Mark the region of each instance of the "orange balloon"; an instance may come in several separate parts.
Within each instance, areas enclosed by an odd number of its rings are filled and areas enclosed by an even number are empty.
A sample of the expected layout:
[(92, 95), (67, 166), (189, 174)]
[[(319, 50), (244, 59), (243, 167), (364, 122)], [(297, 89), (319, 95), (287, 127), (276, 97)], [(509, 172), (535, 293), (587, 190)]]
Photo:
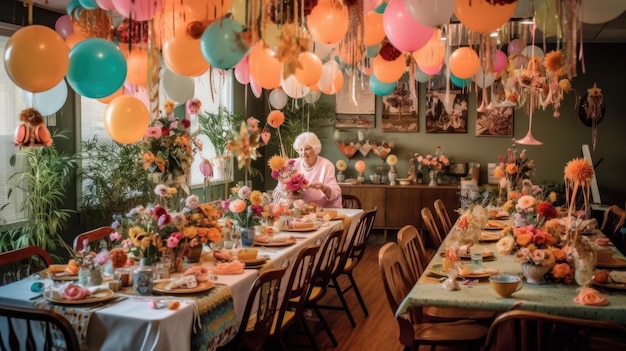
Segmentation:
[(385, 35), (383, 24), (383, 15), (379, 14), (374, 11), (369, 11), (364, 17), (364, 45), (368, 46), (372, 46), (378, 44), (384, 39)]
[(480, 63), (477, 53), (473, 49), (469, 47), (462, 47), (457, 49), (450, 55), (449, 60), (449, 66), (450, 70), (457, 78), (462, 79), (466, 79), (472, 77), (477, 71), (479, 67)]
[(127, 58), (127, 74), (126, 81), (133, 84), (140, 85), (145, 87), (147, 86), (148, 70), (148, 55), (147, 51), (140, 48), (134, 47)]
[(349, 24), (349, 16), (347, 7), (342, 5), (341, 2), (333, 0), (320, 0), (307, 17), (307, 26), (314, 40), (320, 42), (327, 44), (337, 43), (344, 38), (348, 30)]
[(519, 1), (510, 4), (504, 5), (497, 4), (493, 5), (487, 1), (457, 0), (455, 4), (455, 8), (454, 12), (460, 22), (473, 31), (489, 34), (499, 28), (509, 20), (513, 14), (517, 6)]
[(331, 95), (335, 94), (342, 89), (344, 82), (344, 77), (341, 71), (337, 71), (337, 72), (333, 80), (332, 84), (328, 84), (330, 85), (325, 89), (321, 91), (327, 95)]
[(73, 32), (67, 36), (65, 40), (65, 44), (67, 45), (68, 49), (72, 49), (76, 44), (88, 38), (85, 36), (80, 32)]
[(112, 100), (119, 96), (123, 95), (124, 90), (124, 86), (122, 85), (117, 91), (110, 95), (102, 98), (99, 98), (98, 101), (105, 104), (109, 104)]
[(201, 21), (212, 21), (224, 16), (232, 6), (232, 0), (210, 0), (206, 1), (190, 0), (184, 0), (183, 3), (184, 10), (186, 15), (190, 15)]
[(123, 144), (131, 144), (140, 140), (148, 129), (150, 118), (147, 107), (140, 100), (132, 96), (122, 95), (112, 100), (106, 108), (104, 121), (106, 130), (113, 140)]
[(406, 67), (406, 62), (405, 57), (402, 53), (396, 60), (392, 61), (386, 61), (378, 54), (374, 59), (372, 65), (373, 69), (373, 73), (381, 82), (386, 83), (392, 83), (397, 81), (401, 78), (405, 71)]
[(41, 25), (29, 25), (15, 32), (6, 43), (4, 54), (4, 65), (8, 75), (14, 83), (25, 91), (34, 92), (42, 92), (52, 89), (62, 80), (66, 73), (69, 65), (69, 50), (62, 37), (54, 30)]
[(280, 79), (281, 77), (283, 64), (275, 57), (275, 53), (269, 48), (266, 48), (263, 40), (259, 40), (252, 49), (249, 56), (249, 68), (251, 77), (263, 88), (270, 90), (279, 87), (281, 83)]
[(309, 87), (311, 91), (320, 91), (320, 89), (317, 83), (317, 82), (308, 86)]
[(423, 47), (416, 51), (411, 54), (417, 64), (426, 67), (434, 67), (439, 65), (443, 61), (445, 54), (445, 41), (441, 40), (441, 30), (436, 30), (431, 38), (427, 44)]
[(182, 31), (178, 31), (175, 36), (164, 43), (163, 48), (163, 58), (165, 63), (170, 70), (182, 76), (195, 77), (203, 74), (209, 69), (210, 65), (204, 58), (200, 49), (200, 39), (193, 39), (187, 35)]
[(298, 58), (303, 67), (304, 68), (296, 68), (295, 75), (296, 78), (301, 84), (309, 86), (317, 83), (321, 77), (323, 69), (323, 65), (320, 58), (316, 55), (311, 52), (304, 52), (299, 54)]

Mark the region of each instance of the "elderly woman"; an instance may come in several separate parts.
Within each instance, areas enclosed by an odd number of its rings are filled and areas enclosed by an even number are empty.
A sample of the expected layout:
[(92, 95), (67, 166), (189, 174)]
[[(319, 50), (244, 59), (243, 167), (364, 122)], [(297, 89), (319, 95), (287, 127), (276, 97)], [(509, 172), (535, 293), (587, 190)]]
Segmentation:
[[(342, 208), (341, 190), (337, 182), (335, 175), (335, 169), (333, 163), (327, 159), (319, 155), (322, 147), (319, 139), (314, 133), (308, 132), (304, 132), (296, 138), (293, 145), (295, 150), (299, 153), (299, 158), (295, 159), (294, 168), (308, 180), (309, 184), (305, 190), (303, 199), (306, 203), (313, 202), (323, 207), (330, 208)], [(274, 191), (282, 192), (279, 184)], [(285, 197), (282, 193), (280, 197)]]

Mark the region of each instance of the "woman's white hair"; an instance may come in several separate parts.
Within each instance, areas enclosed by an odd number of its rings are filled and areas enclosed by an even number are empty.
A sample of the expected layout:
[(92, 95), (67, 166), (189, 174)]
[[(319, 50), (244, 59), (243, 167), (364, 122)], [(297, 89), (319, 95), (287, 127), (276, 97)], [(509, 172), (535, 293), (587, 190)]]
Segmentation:
[(306, 147), (306, 146), (310, 146), (317, 156), (321, 152), (322, 146), (320, 141), (318, 137), (314, 133), (310, 132), (304, 132), (297, 136), (294, 142), (293, 147), (297, 151)]

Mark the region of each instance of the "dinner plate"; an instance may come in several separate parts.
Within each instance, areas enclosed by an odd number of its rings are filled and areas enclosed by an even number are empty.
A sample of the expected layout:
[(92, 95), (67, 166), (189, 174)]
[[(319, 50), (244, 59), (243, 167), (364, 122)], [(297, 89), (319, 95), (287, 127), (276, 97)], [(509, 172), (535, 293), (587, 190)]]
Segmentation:
[[(490, 251), (483, 251), (483, 259), (488, 258), (495, 257), (495, 256), (494, 252)], [(467, 259), (471, 259), (471, 254), (469, 253), (460, 253), (459, 256), (460, 258)]]
[(287, 239), (289, 240), (280, 241), (260, 242), (254, 241), (254, 245), (258, 246), (269, 247), (277, 247), (288, 246), (292, 245), (296, 243), (296, 239)]
[(603, 284), (597, 283), (594, 282), (593, 285), (605, 288), (622, 290), (626, 290), (626, 283), (622, 283), (608, 282)]
[(620, 258), (614, 257), (613, 257), (611, 262), (607, 262), (603, 263), (598, 262), (596, 263), (596, 267), (615, 268), (617, 268), (626, 267), (626, 260)]
[(283, 228), (282, 231), (291, 232), (308, 232), (317, 230), (320, 227), (313, 225), (315, 226), (310, 227), (300, 228)]
[(485, 242), (493, 242), (498, 241), (502, 238), (502, 234), (500, 233), (496, 233), (490, 232), (492, 233), (487, 232), (483, 232), (480, 237), (480, 241)]
[[(436, 276), (443, 277), (448, 277), (447, 273), (443, 271), (443, 268), (441, 264), (435, 264), (429, 269), (429, 273)], [(468, 274), (464, 275), (459, 272), (459, 276), (465, 278), (483, 278), (488, 277), (492, 275), (498, 274), (499, 273), (493, 272), (485, 272), (474, 274)]]
[(238, 260), (246, 265), (246, 267), (252, 266), (263, 265), (267, 261), (268, 257), (264, 257), (266, 256), (262, 257), (258, 257), (254, 259), (245, 260), (241, 259)]
[(505, 220), (509, 219), (509, 215), (498, 215), (496, 216), (490, 216), (489, 219), (492, 220)]
[(197, 286), (193, 288), (174, 288), (170, 290), (164, 288), (172, 281), (165, 281), (157, 283), (153, 286), (153, 291), (168, 294), (184, 294), (200, 292), (208, 290), (214, 287), (215, 283), (210, 281), (202, 282), (198, 282)]
[(63, 275), (49, 274), (51, 280), (52, 279), (54, 281), (75, 281), (79, 280), (78, 275)]
[(485, 271), (487, 269), (491, 269), (488, 267), (484, 267), (482, 272), (470, 272), (466, 274), (462, 274), (462, 269), (459, 269), (459, 275), (460, 277), (469, 278), (483, 278), (490, 277), (490, 276), (498, 274), (497, 270)]
[(49, 296), (44, 295), (44, 298), (49, 301), (60, 304), (70, 305), (83, 304), (87, 304), (101, 302), (109, 300), (114, 297), (114, 292), (109, 289), (105, 289), (92, 294), (87, 298), (79, 300), (69, 300), (61, 298), (57, 298)]

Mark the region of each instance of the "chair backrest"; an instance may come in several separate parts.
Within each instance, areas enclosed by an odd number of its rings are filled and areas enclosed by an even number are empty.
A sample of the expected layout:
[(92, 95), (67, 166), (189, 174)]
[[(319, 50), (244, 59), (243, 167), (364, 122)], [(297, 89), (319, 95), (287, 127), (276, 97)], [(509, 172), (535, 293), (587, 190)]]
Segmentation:
[(37, 246), (29, 246), (1, 253), (0, 254), (0, 272), (2, 275), (1, 285), (7, 284), (23, 278), (31, 274), (42, 270), (50, 266), (53, 262), (51, 255), (41, 247)]
[(296, 316), (300, 315), (304, 308), (309, 291), (315, 265), (317, 253), (320, 249), (320, 245), (311, 245), (300, 250), (293, 264), (288, 281), (287, 287), (276, 321), (276, 333), (280, 333), (279, 329), (282, 325), (285, 314), (290, 305), (289, 300), (299, 297), (298, 302), (294, 307), (293, 311)]
[[(375, 219), (377, 211), (377, 207), (374, 207), (374, 209), (365, 211), (361, 216), (352, 236), (350, 239), (351, 243), (348, 247), (348, 253), (347, 257), (352, 259), (352, 265), (354, 265), (361, 260), (364, 254)], [(345, 264), (345, 261), (340, 263), (342, 268)]]
[(421, 215), (424, 223), (428, 231), (435, 250), (442, 244), (443, 238), (439, 231), (437, 226), (435, 222), (431, 211), (428, 207), (424, 207), (421, 211)]
[(383, 283), (388, 302), (394, 314), (403, 300), (409, 292), (412, 286), (410, 279), (407, 275), (407, 268), (400, 248), (396, 243), (390, 242), (383, 245), (379, 251), (378, 258), (380, 271), (381, 271)]
[(451, 231), (452, 227), (452, 223), (444, 203), (441, 199), (436, 199), (434, 202), (434, 207), (442, 227), (444, 233), (448, 233)]
[(80, 347), (77, 335), (68, 320), (58, 313), (50, 310), (38, 309), (31, 309), (0, 305), (0, 321), (6, 320), (7, 329), (0, 329), (0, 350), (14, 350), (29, 349), (29, 347), (34, 347), (38, 350), (50, 351), (59, 349), (61, 339), (64, 341), (65, 347), (68, 351), (79, 351)]
[(342, 229), (338, 229), (327, 236), (322, 245), (317, 263), (313, 275), (313, 282), (317, 285), (324, 287), (328, 285), (333, 273), (336, 269), (337, 263), (340, 259), (342, 252), (341, 245), (344, 240), (346, 231)]
[[(242, 317), (242, 321), (234, 341), (233, 350), (239, 350), (243, 344), (250, 349), (262, 350), (271, 330), (277, 310), (282, 278), (283, 278), (287, 269), (287, 266), (279, 268), (266, 270), (257, 277), (252, 286), (249, 293), (247, 302)], [(250, 327), (248, 326), (250, 317), (255, 316), (254, 322)], [(251, 309), (256, 308), (254, 312)]]
[(623, 243), (623, 240), (621, 236), (621, 229), (624, 225), (626, 220), (626, 211), (618, 206), (616, 205), (611, 205), (605, 212), (602, 224), (600, 229), (607, 237), (611, 239), (613, 243), (616, 247), (621, 248)]
[(360, 198), (355, 195), (347, 194), (342, 194), (342, 206), (343, 208), (356, 209), (362, 209), (362, 203), (360, 199)]
[(419, 278), (423, 273), (428, 261), (425, 265), (423, 261), (426, 253), (421, 237), (417, 229), (411, 225), (407, 225), (400, 229), (397, 234), (398, 244), (401, 250), (411, 279), (413, 283), (416, 283)]
[[(116, 230), (111, 227), (102, 227), (95, 229), (82, 233), (78, 235), (74, 238), (73, 246), (76, 251), (82, 251), (84, 247), (84, 242), (86, 239), (90, 243), (95, 242), (99, 240), (108, 238), (108, 236)], [(96, 247), (92, 249), (98, 249)]]
[(626, 342), (626, 327), (613, 322), (565, 317), (546, 314), (532, 311), (512, 310), (499, 315), (491, 325), (487, 336), (484, 351), (511, 351), (586, 350), (615, 350), (624, 349)]

